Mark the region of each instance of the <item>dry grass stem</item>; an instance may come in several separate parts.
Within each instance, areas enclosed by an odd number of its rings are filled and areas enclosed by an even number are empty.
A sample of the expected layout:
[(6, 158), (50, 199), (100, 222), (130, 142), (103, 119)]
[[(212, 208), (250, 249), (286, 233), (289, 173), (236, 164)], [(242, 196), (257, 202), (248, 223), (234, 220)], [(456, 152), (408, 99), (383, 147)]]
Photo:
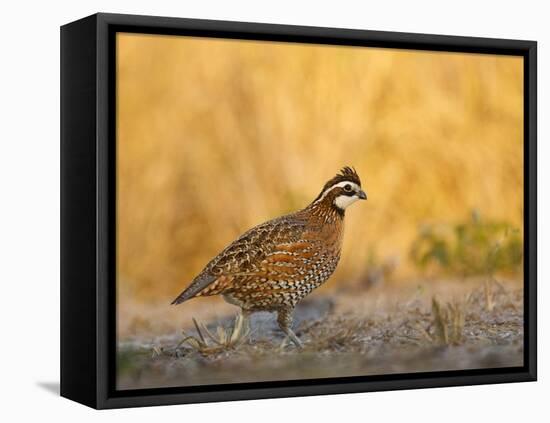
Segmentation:
[(212, 354), (236, 348), (246, 341), (250, 335), (250, 330), (245, 324), (245, 319), (243, 315), (239, 313), (236, 317), (233, 326), (227, 329), (222, 326), (217, 326), (215, 334), (210, 331), (204, 323), (198, 321), (194, 318), (192, 319), (199, 338), (189, 335), (182, 331), (185, 338), (181, 340), (176, 347), (177, 350), (186, 343), (195, 350), (202, 354)]
[(486, 308), (489, 312), (493, 310), (495, 304), (494, 299), (494, 295), (492, 285), (492, 280), (487, 279), (484, 284), (484, 288), (485, 306)]
[(434, 332), (432, 336), (427, 329), (423, 329), (420, 325), (419, 330), (424, 337), (441, 345), (458, 345), (462, 343), (463, 339), (463, 333), (465, 321), (465, 303), (456, 301), (442, 305), (436, 297), (432, 297), (432, 321)]

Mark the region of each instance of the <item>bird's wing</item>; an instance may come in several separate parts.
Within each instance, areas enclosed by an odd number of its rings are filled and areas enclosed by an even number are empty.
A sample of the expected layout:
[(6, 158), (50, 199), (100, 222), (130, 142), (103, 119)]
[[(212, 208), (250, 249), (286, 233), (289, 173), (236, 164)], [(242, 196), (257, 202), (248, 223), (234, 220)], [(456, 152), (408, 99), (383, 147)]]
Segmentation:
[(253, 228), (246, 232), (216, 256), (192, 282), (171, 304), (177, 304), (199, 295), (213, 294), (231, 282), (237, 276), (247, 276), (259, 275), (265, 272), (266, 265), (274, 265), (277, 260), (286, 260), (285, 251), (299, 248), (302, 235), (305, 230), (306, 221), (295, 215), (288, 215), (264, 223)]

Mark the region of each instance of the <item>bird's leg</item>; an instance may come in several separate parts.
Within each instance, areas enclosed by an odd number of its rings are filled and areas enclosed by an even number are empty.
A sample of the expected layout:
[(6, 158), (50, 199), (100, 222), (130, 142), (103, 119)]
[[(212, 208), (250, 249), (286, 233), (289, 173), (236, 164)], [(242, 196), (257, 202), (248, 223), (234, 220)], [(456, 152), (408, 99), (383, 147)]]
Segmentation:
[(295, 345), (300, 348), (303, 348), (303, 344), (291, 329), (292, 319), (292, 308), (284, 308), (279, 310), (278, 309), (278, 314), (277, 321), (280, 328)]
[(241, 309), (241, 313), (243, 318), (243, 333), (247, 333), (249, 332), (251, 328), (251, 324), (250, 323), (251, 319), (250, 317), (252, 313), (250, 310)]

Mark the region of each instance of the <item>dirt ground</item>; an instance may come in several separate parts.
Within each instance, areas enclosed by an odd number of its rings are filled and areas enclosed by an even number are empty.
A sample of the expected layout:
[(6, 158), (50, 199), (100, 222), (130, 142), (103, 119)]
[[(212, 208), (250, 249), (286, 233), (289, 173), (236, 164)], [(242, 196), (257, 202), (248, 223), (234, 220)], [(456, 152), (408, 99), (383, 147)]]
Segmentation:
[[(516, 281), (465, 280), (461, 281), (435, 281), (428, 283), (412, 283), (405, 286), (380, 286), (365, 290), (314, 293), (297, 307), (294, 320), (295, 332), (304, 344), (303, 350), (286, 343), (276, 324), (274, 314), (258, 313), (253, 315), (249, 329), (235, 315), (238, 310), (224, 305), (222, 316), (199, 311), (199, 298), (185, 315), (186, 324), (177, 319), (155, 325), (143, 324), (163, 312), (157, 309), (149, 315), (145, 313), (132, 317), (139, 322), (119, 327), (117, 389), (128, 389), (336, 377), (520, 366), (523, 362), (523, 285)], [(124, 319), (131, 320), (130, 313), (126, 310)], [(197, 329), (191, 316), (196, 317)]]

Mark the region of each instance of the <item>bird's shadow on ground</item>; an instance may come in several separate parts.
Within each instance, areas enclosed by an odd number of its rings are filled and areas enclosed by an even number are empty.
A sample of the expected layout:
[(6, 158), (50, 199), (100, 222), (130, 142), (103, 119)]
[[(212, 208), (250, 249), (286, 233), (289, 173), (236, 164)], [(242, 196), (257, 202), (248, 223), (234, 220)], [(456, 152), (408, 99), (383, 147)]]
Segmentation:
[(54, 382), (37, 382), (36, 385), (46, 391), (57, 396), (61, 395), (60, 394), (60, 383), (56, 381)]

